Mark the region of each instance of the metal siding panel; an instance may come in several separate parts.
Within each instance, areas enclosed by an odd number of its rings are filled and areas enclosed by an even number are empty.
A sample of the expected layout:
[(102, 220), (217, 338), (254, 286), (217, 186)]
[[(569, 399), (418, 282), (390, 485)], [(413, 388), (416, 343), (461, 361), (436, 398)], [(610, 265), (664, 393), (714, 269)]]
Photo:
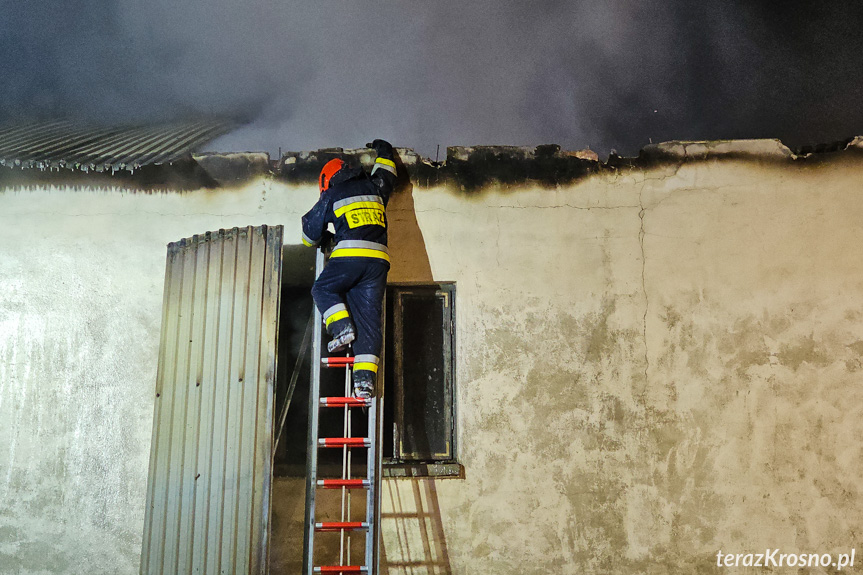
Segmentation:
[(182, 252), (184, 260), (182, 294), (178, 307), (179, 326), (175, 343), (177, 350), (174, 376), (171, 382), (171, 392), (173, 399), (172, 417), (168, 423), (170, 427), (169, 464), (166, 487), (168, 491), (165, 528), (164, 556), (162, 562), (163, 570), (179, 573), (177, 565), (179, 553), (181, 530), (180, 522), (183, 493), (182, 486), (185, 470), (184, 465), (185, 431), (187, 420), (187, 400), (188, 390), (185, 384), (189, 371), (192, 331), (192, 321), (196, 272), (195, 261), (196, 251), (191, 243), (185, 243)]
[(275, 386), (277, 365), (278, 330), (282, 268), (283, 227), (268, 228), (263, 284), (262, 313), (262, 352), (259, 359), (259, 371), (263, 376), (266, 386), (259, 386), (257, 401), (259, 417), (265, 419), (267, 423), (258, 426), (255, 441), (256, 456), (254, 485), (263, 485), (263, 488), (254, 492), (253, 508), (261, 511), (258, 517), (253, 519), (251, 527), (252, 553), (250, 568), (251, 573), (268, 573), (271, 496), (271, 480), (273, 469), (273, 451), (274, 439), (273, 434)]
[[(246, 318), (245, 334), (246, 338), (243, 370), (246, 376), (241, 387), (242, 394), (240, 415), (241, 429), (237, 439), (239, 456), (238, 461), (239, 484), (254, 485), (255, 472), (255, 423), (258, 419), (257, 406), (258, 386), (254, 384), (259, 380), (259, 364), (261, 336), (261, 307), (264, 260), (266, 245), (261, 228), (255, 229), (248, 229), (250, 244), (250, 254), (248, 296), (249, 306)], [(234, 572), (242, 572), (250, 567), (250, 547), (252, 508), (252, 490), (242, 489), (238, 491), (236, 520), (238, 527), (236, 534), (236, 544), (237, 548), (234, 567)]]
[(223, 270), (220, 282), (220, 292), (218, 357), (216, 363), (217, 383), (214, 395), (215, 405), (213, 411), (213, 450), (210, 462), (211, 475), (210, 484), (210, 518), (207, 535), (207, 548), (205, 573), (220, 573), (220, 568), (224, 499), (224, 466), (227, 431), (227, 416), (229, 403), (231, 356), (234, 299), (232, 295), (235, 289), (237, 252), (237, 238), (234, 229), (223, 241)]
[(165, 489), (156, 489), (157, 484), (161, 484), (160, 475), (163, 468), (162, 461), (167, 451), (164, 444), (166, 440), (161, 432), (162, 426), (155, 424), (161, 420), (164, 409), (170, 410), (170, 406), (162, 396), (167, 371), (175, 362), (174, 355), (176, 348), (170, 345), (177, 328), (179, 317), (171, 311), (176, 308), (180, 296), (183, 259), (169, 246), (167, 257), (165, 285), (163, 299), (163, 317), (161, 326), (160, 347), (154, 405), (154, 423), (151, 446), (150, 468), (147, 499), (141, 570), (142, 575), (152, 573), (150, 565), (162, 563), (159, 558), (154, 561), (154, 557), (160, 555), (163, 542), (162, 527), (165, 520), (164, 507)]
[(230, 353), (231, 359), (230, 363), (227, 423), (225, 442), (223, 495), (224, 499), (223, 514), (223, 528), (229, 529), (228, 537), (222, 539), (220, 567), (230, 573), (236, 558), (237, 507), (240, 477), (238, 460), (240, 455), (237, 440), (242, 425), (241, 418), (242, 385), (245, 379), (244, 359), (246, 350), (244, 328), (248, 305), (249, 269), (249, 253), (250, 245), (248, 232), (245, 228), (238, 231), (237, 242), (234, 301), (232, 321), (232, 343)]
[(141, 574), (266, 573), (272, 467), (273, 396), (281, 270), (282, 228), (261, 226), (208, 233), (169, 245), (150, 474)]
[(155, 498), (156, 506), (155, 512), (159, 514), (156, 526), (151, 536), (151, 541), (154, 545), (155, 553), (152, 559), (156, 573), (162, 573), (166, 550), (170, 544), (165, 535), (172, 517), (169, 511), (172, 491), (170, 487), (172, 466), (171, 462), (174, 430), (172, 424), (177, 403), (175, 382), (177, 377), (177, 366), (182, 360), (178, 343), (181, 337), (183, 300), (187, 292), (185, 278), (188, 268), (186, 256), (181, 247), (177, 247), (176, 260), (172, 270), (174, 284), (169, 313), (178, 317), (171, 319), (173, 329), (167, 334), (166, 352), (167, 360), (161, 383), (157, 387), (163, 410), (160, 420), (166, 422), (159, 431), (158, 455), (155, 472), (157, 479)]
[(209, 268), (207, 290), (208, 295), (206, 312), (208, 321), (205, 331), (201, 377), (201, 405), (200, 430), (198, 440), (198, 467), (197, 471), (200, 475), (196, 483), (195, 519), (194, 526), (192, 564), (192, 573), (203, 575), (206, 563), (208, 526), (210, 518), (210, 509), (213, 444), (213, 418), (217, 386), (217, 366), (220, 320), (220, 303), (223, 251), (224, 243), (221, 238), (208, 232), (206, 237), (208, 264)]
[(195, 264), (194, 282), (190, 322), (191, 326), (189, 337), (189, 361), (185, 380), (177, 383), (185, 386), (187, 396), (183, 444), (184, 458), (179, 523), (177, 572), (190, 573), (192, 568), (192, 558), (194, 538), (195, 504), (197, 493), (198, 469), (198, 445), (201, 416), (201, 402), (202, 374), (204, 361), (203, 352), (208, 319), (206, 312), (207, 307), (209, 263), (207, 246), (202, 236), (196, 236), (193, 241)]

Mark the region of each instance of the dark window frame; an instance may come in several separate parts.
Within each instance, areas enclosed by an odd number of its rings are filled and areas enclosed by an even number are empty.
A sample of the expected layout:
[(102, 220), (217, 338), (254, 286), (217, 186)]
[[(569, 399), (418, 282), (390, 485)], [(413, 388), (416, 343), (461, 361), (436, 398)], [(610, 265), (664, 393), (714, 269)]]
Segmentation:
[[(390, 298), (398, 291), (423, 291), (427, 293), (444, 290), (448, 295), (449, 343), (448, 357), (443, 359), (449, 366), (451, 455), (447, 459), (412, 461), (385, 456), (396, 448), (394, 443), (388, 448), (384, 445), (382, 477), (464, 477), (464, 469), (458, 462), (458, 430), (456, 327), (456, 282), (397, 282), (388, 284), (385, 305), (386, 320), (384, 325), (385, 335), (382, 363), (387, 366), (391, 349), (393, 325)], [(274, 471), (280, 477), (305, 477), (305, 449), (307, 440), (308, 410), (308, 375), (310, 355), (307, 351), (301, 363), (301, 371), (286, 423), (288, 427), (284, 432), (276, 457)], [(275, 399), (277, 412), (281, 406), (281, 394), (297, 361), (296, 355), (312, 304), (307, 285), (282, 285), (283, 304), (280, 316), (279, 364), (279, 377)], [(387, 390), (394, 390), (396, 385), (395, 376), (384, 367), (382, 381), (384, 397), (384, 426), (394, 425), (391, 396)], [(341, 467), (333, 462), (319, 460), (319, 472), (325, 474), (337, 474)], [(364, 467), (364, 458), (356, 457), (354, 474), (362, 474)], [(361, 414), (357, 413), (355, 434), (365, 429)], [(340, 376), (326, 369), (321, 376), (325, 379)], [(302, 454), (288, 454), (303, 445)], [(385, 442), (389, 434), (385, 433), (380, 441)]]
[[(463, 476), (463, 468), (458, 462), (457, 356), (456, 348), (457, 313), (456, 298), (457, 290), (455, 282), (394, 282), (387, 285), (385, 358), (386, 374), (384, 379), (385, 409), (385, 423), (393, 428), (384, 432), (384, 441), (393, 443), (384, 446), (384, 476), (401, 477), (433, 476), (438, 477)], [(406, 432), (404, 402), (405, 398), (404, 329), (402, 321), (405, 300), (409, 299), (438, 298), (443, 302), (441, 332), (443, 337), (441, 358), (444, 381), (442, 412), (449, 437), (443, 439), (450, 444), (447, 452), (428, 457), (404, 451), (402, 439)]]

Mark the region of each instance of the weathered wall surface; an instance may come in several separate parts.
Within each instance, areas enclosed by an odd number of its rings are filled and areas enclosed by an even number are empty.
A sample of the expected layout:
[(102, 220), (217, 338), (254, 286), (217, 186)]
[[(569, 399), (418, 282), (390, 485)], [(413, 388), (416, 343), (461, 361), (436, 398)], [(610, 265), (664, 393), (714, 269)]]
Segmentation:
[(269, 181), (260, 181), (238, 190), (163, 194), (113, 190), (36, 189), (0, 192), (0, 573), (40, 574), (137, 574), (143, 527), (167, 243), (204, 231), (255, 224), (287, 224), (287, 241), (299, 236), (297, 220), (316, 196), (316, 191), (288, 192)]
[[(384, 519), (384, 552), (393, 573), (717, 573), (716, 552), (849, 552), (863, 526), (861, 438), (863, 401), (863, 262), (857, 253), (861, 244), (863, 160), (850, 152), (821, 163), (795, 163), (772, 150), (755, 148), (741, 154), (602, 171), (555, 190), (525, 185), (463, 192), (450, 185), (421, 189), (394, 199), (388, 212), (394, 242), (391, 281), (428, 280), (457, 281), (458, 409), (459, 459), (465, 468), (465, 479), (389, 480), (384, 485)], [(136, 573), (140, 546), (166, 243), (201, 231), (248, 224), (285, 224), (287, 239), (299, 234), (298, 217), (314, 201), (316, 190), (263, 179), (237, 189), (166, 194), (38, 189), (0, 192), (0, 573)], [(295, 480), (279, 480), (274, 491), (275, 564), (294, 569), (298, 560), (303, 498)]]
[(452, 572), (466, 573), (481, 566), (485, 573), (714, 573), (717, 551), (745, 553), (776, 547), (788, 552), (849, 552), (861, 527), (860, 475), (861, 387), (863, 263), (859, 257), (863, 165), (857, 160), (799, 168), (770, 157), (760, 160), (694, 163), (594, 178), (566, 190), (489, 191), (469, 201), (447, 193), (417, 195), (415, 201), (435, 277), (458, 280), (460, 455), (468, 476), (463, 482), (437, 481), (436, 490)]

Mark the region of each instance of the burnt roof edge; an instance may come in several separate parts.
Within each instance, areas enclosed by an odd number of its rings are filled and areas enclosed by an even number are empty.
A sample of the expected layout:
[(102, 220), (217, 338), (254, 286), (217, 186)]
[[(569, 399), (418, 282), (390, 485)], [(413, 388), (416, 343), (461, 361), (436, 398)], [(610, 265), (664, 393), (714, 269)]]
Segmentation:
[[(535, 146), (455, 146), (447, 148), (446, 160), (435, 163), (408, 148), (395, 148), (403, 185), (410, 183), (421, 186), (452, 185), (464, 191), (472, 191), (492, 185), (506, 188), (527, 183), (553, 188), (573, 183), (596, 173), (617, 171), (622, 168), (643, 168), (706, 161), (741, 160), (774, 163), (820, 162), (850, 153), (863, 154), (863, 135), (835, 143), (801, 148), (794, 151), (777, 139), (690, 141), (672, 141), (645, 146), (635, 158), (612, 154), (603, 162), (591, 149), (568, 151), (555, 144)], [(182, 162), (149, 167), (136, 174), (89, 174), (94, 184), (107, 187), (139, 186), (145, 189), (188, 190), (197, 187), (228, 187), (262, 177), (269, 177), (296, 184), (316, 183), (322, 166), (331, 159), (338, 158), (369, 168), (374, 164), (374, 152), (369, 149), (326, 148), (314, 151), (286, 152), (276, 161), (265, 152), (244, 152), (192, 154)], [(71, 179), (69, 170), (44, 171), (16, 168), (0, 169), (0, 187), (32, 180), (28, 175), (41, 173), (40, 183), (61, 184)]]
[[(427, 187), (438, 185), (453, 185), (464, 191), (472, 191), (493, 185), (505, 188), (527, 183), (553, 188), (572, 183), (596, 173), (624, 169), (650, 169), (658, 166), (710, 161), (737, 160), (785, 164), (832, 159), (836, 154), (850, 151), (857, 153), (863, 152), (863, 137), (855, 137), (833, 144), (804, 148), (794, 151), (777, 139), (717, 140), (707, 141), (672, 141), (645, 146), (636, 157), (623, 157), (612, 153), (604, 162), (591, 149), (568, 151), (555, 144), (532, 147), (520, 146), (462, 146), (448, 147), (445, 161), (437, 163), (421, 157), (411, 149), (397, 148), (401, 172), (407, 172), (412, 183)], [(287, 152), (276, 164), (276, 176), (295, 182), (315, 182), (323, 165), (331, 159), (338, 158), (368, 167), (374, 162), (373, 152), (368, 149), (329, 148), (310, 152)]]

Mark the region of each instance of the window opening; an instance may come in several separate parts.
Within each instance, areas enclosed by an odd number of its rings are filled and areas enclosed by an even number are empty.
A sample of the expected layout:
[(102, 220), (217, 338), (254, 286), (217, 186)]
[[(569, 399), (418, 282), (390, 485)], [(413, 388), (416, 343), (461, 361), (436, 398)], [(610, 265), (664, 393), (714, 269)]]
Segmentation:
[(450, 283), (429, 285), (393, 285), (388, 287), (387, 302), (385, 412), (384, 463), (418, 463), (451, 462), (456, 458), (455, 448), (454, 359), (455, 285)]
[[(454, 388), (455, 380), (455, 283), (388, 286), (385, 304), (383, 462), (385, 467), (407, 464), (452, 463), (456, 461)], [(313, 304), (308, 285), (284, 285), (282, 289), (276, 407), (281, 406), (293, 371)], [(311, 354), (306, 351), (275, 457), (274, 469), (277, 476), (305, 476), (308, 424), (309, 360)], [(344, 383), (342, 370), (322, 369), (321, 374), (321, 395), (341, 395)], [(342, 416), (340, 410), (322, 410), (320, 414), (321, 436), (341, 436)], [(319, 450), (319, 472), (340, 471), (341, 457), (339, 450)], [(353, 414), (354, 435), (362, 435), (367, 425), (361, 409)], [(365, 450), (355, 450), (353, 464), (360, 475), (365, 469)], [(439, 474), (454, 475), (451, 470)]]

